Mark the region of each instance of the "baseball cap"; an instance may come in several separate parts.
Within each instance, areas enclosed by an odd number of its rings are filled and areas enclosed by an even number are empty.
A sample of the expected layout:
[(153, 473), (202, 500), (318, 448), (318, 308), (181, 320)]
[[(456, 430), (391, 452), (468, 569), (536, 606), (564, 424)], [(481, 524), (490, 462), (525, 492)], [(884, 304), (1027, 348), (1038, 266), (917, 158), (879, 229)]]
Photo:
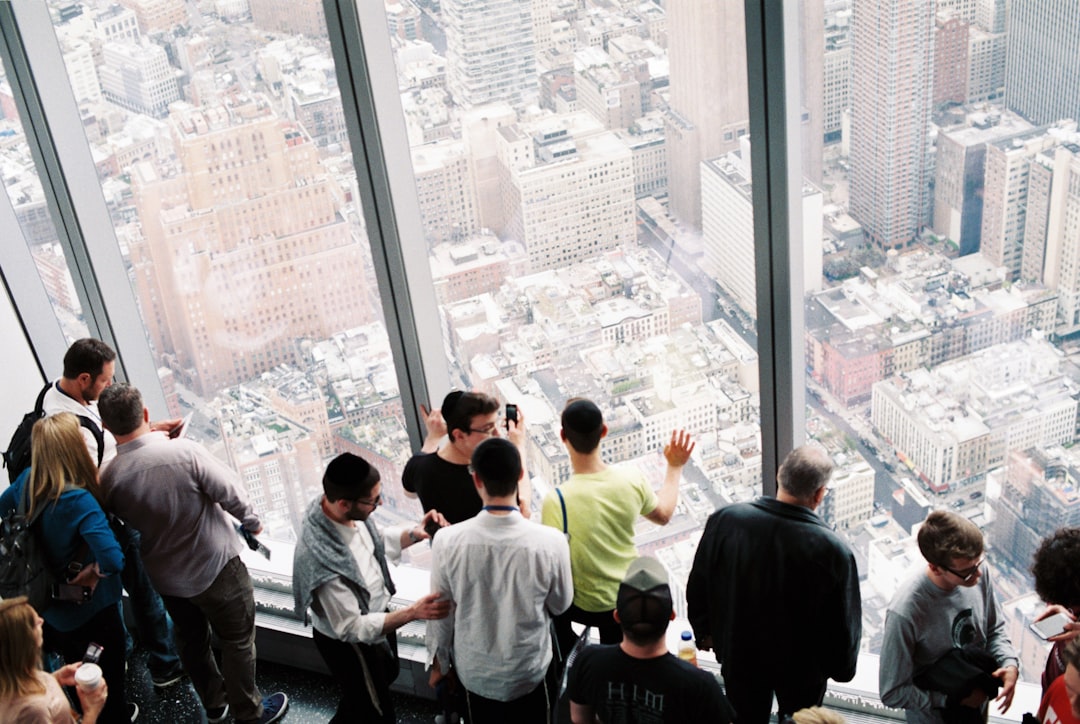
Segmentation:
[(666, 630), (673, 607), (668, 574), (662, 564), (655, 558), (644, 556), (636, 559), (631, 563), (618, 589), (616, 607), (622, 627), (640, 636), (649, 637), (661, 634)]

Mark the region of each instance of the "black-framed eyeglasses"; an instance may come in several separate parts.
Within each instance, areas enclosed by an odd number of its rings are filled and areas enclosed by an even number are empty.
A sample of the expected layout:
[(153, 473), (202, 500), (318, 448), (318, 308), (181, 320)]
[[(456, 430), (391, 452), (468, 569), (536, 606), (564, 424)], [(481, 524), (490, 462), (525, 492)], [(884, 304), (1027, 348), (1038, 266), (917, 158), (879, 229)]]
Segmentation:
[(488, 435), (493, 435), (497, 431), (498, 425), (497, 421), (487, 424), (481, 428), (469, 428), (470, 433), (474, 433)]
[(984, 562), (986, 558), (980, 558), (974, 566), (958, 571), (947, 566), (941, 565), (942, 568), (962, 580), (962, 582), (966, 583), (973, 579), (979, 571), (981, 566)]
[(381, 504), (382, 500), (381, 493), (372, 500), (358, 499), (354, 499), (354, 503), (363, 504), (369, 506), (373, 508)]

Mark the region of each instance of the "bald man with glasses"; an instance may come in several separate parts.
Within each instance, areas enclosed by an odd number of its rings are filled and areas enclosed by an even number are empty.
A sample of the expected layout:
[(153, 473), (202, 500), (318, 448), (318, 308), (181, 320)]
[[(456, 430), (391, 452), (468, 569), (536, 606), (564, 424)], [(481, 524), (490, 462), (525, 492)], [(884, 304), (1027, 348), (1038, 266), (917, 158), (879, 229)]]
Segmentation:
[(956, 656), (956, 650), (973, 647), (995, 663), (990, 674), (1001, 686), (995, 700), (1003, 714), (1011, 705), (1018, 674), (1018, 658), (1006, 632), (1006, 624), (995, 595), (981, 531), (972, 521), (954, 512), (932, 511), (920, 528), (916, 539), (927, 566), (899, 588), (887, 610), (879, 668), (879, 689), (884, 705), (905, 709), (907, 721), (930, 724), (948, 721), (971, 720), (985, 721), (989, 695), (977, 686), (962, 694), (941, 691), (928, 684), (928, 673), (947, 656)]

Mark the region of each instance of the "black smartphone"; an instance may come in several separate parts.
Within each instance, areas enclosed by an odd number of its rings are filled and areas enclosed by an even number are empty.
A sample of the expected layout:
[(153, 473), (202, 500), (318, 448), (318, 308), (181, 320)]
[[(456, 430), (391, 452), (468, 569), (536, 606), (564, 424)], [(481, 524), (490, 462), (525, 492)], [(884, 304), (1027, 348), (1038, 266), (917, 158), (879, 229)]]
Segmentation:
[(92, 594), (92, 589), (88, 587), (64, 583), (54, 584), (52, 591), (52, 600), (72, 602), (81, 604), (91, 600)]
[(505, 410), (506, 428), (509, 429), (509, 424), (512, 420), (515, 424), (518, 420), (518, 409), (517, 405), (508, 403)]
[(442, 528), (435, 520), (430, 520), (424, 527), (425, 532), (433, 539), (434, 535)]
[(104, 647), (92, 641), (88, 646), (82, 660), (83, 663), (99, 663), (100, 658)]

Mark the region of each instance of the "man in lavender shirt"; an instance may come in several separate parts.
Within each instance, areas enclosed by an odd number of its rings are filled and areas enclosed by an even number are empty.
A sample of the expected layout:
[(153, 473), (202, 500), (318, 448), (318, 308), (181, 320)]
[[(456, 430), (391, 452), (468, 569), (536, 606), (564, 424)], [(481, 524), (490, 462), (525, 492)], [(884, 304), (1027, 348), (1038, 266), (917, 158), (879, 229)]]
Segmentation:
[[(98, 406), (104, 426), (116, 437), (117, 455), (101, 475), (102, 505), (141, 531), (144, 566), (173, 619), (178, 653), (211, 722), (223, 721), (231, 709), (235, 721), (267, 724), (283, 717), (289, 700), (282, 692), (263, 698), (255, 683), (255, 611), (252, 581), (239, 556), (240, 540), (228, 515), (235, 517), (251, 534), (261, 532), (261, 523), (250, 506), (236, 475), (196, 442), (185, 439), (170, 440), (165, 433), (151, 431), (148, 413), (138, 390), (126, 384), (115, 384), (102, 392)], [(218, 637), (223, 654), (220, 670), (210, 648), (211, 629)]]

